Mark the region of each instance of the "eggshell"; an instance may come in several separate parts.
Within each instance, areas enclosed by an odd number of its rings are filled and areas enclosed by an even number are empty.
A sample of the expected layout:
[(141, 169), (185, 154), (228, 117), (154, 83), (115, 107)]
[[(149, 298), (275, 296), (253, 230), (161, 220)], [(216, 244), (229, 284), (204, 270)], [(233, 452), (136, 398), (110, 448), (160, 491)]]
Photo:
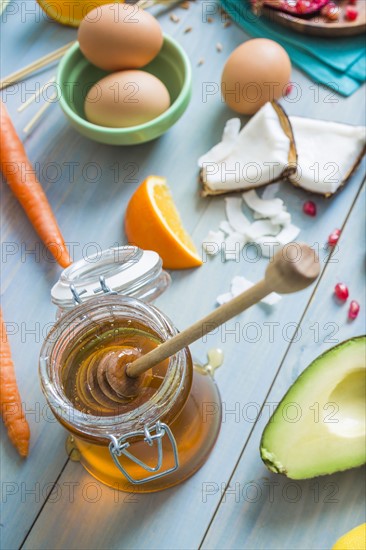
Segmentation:
[(98, 67), (108, 71), (139, 68), (150, 62), (159, 52), (163, 43), (163, 36), (161, 28), (156, 19), (149, 13), (134, 6), (125, 4), (108, 4), (96, 8), (88, 13), (81, 23), (78, 32), (78, 38), (81, 51), (88, 60)]
[(288, 55), (282, 46), (272, 40), (259, 38), (247, 41), (234, 50), (227, 60), (222, 74), (221, 85), (222, 97), (230, 108), (239, 113), (248, 115), (257, 112), (266, 102), (278, 99), (283, 95), (290, 80), (291, 70), (291, 63)]
[(85, 113), (87, 120), (100, 126), (119, 128), (139, 125), (154, 119), (168, 109), (170, 105), (170, 97), (167, 88), (157, 77), (142, 70), (128, 70), (110, 74), (98, 82), (89, 90), (84, 105)]

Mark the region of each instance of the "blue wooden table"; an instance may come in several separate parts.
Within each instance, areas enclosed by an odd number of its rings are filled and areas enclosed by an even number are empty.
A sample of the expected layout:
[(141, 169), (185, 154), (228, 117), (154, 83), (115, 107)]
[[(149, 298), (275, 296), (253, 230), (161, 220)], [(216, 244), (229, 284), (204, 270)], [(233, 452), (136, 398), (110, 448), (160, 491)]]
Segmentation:
[[(365, 251), (364, 234), (365, 194), (363, 187), (365, 162), (342, 192), (331, 200), (314, 197), (319, 211), (316, 219), (302, 215), (302, 204), (310, 196), (283, 183), (279, 191), (301, 232), (300, 238), (319, 249), (322, 271), (318, 284), (295, 296), (287, 296), (273, 309), (256, 306), (226, 325), (226, 329), (191, 347), (195, 355), (204, 361), (208, 348), (220, 346), (225, 352), (225, 363), (216, 376), (222, 395), (224, 414), (221, 432), (216, 447), (203, 468), (183, 485), (161, 493), (144, 496), (121, 494), (97, 483), (79, 464), (68, 460), (64, 449), (65, 433), (51, 415), (42, 396), (36, 367), (43, 337), (56, 318), (49, 291), (61, 271), (46, 255), (25, 215), (4, 182), (2, 186), (2, 306), (8, 329), (20, 389), (31, 428), (31, 446), (28, 460), (19, 459), (1, 427), (1, 472), (2, 494), (1, 547), (36, 549), (241, 549), (292, 550), (329, 549), (340, 535), (364, 521), (364, 486), (362, 469), (296, 483), (266, 471), (258, 453), (259, 439), (271, 409), (299, 374), (316, 356), (338, 342), (366, 332), (361, 314), (355, 322), (347, 321), (347, 306), (340, 306), (333, 300), (333, 287), (341, 280), (349, 286), (351, 297), (364, 304)], [(224, 123), (232, 114), (215, 94), (202, 98), (204, 82), (218, 83), (225, 60), (234, 47), (249, 38), (236, 26), (225, 27), (216, 11), (211, 22), (203, 19), (204, 8), (215, 12), (215, 3), (194, 2), (188, 10), (176, 7), (169, 12), (155, 7), (165, 32), (172, 34), (186, 50), (193, 64), (193, 99), (186, 113), (165, 136), (149, 144), (128, 148), (114, 148), (89, 141), (71, 129), (56, 103), (28, 138), (23, 135), (26, 151), (34, 164), (67, 241), (72, 242), (74, 259), (118, 243), (124, 244), (123, 221), (125, 206), (138, 184), (149, 174), (166, 175), (186, 226), (199, 248), (209, 229), (215, 229), (225, 216), (223, 198), (200, 199), (197, 182), (197, 158), (220, 139)], [(241, 274), (255, 282), (263, 275), (267, 260), (223, 263), (217, 257), (196, 270), (172, 273), (173, 285), (156, 303), (182, 328), (214, 308), (217, 295), (227, 291), (232, 277)], [(12, 0), (3, 14), (1, 26), (1, 77), (6, 75), (75, 38), (76, 31), (51, 22), (44, 17), (33, 0)], [(303, 90), (299, 102), (281, 101), (288, 113), (363, 125), (365, 111), (364, 88), (347, 99), (336, 96), (336, 102), (327, 102), (328, 92), (322, 89), (314, 97), (314, 84), (294, 68), (292, 78)], [(55, 72), (55, 65), (2, 94), (19, 134), (41, 104), (37, 103), (21, 114), (16, 109), (35, 87), (48, 81)], [(335, 228), (343, 229), (338, 249), (332, 258), (324, 247), (328, 234)], [(180, 20), (174, 23), (168, 15), (173, 12)], [(239, 322), (239, 337), (233, 334)]]

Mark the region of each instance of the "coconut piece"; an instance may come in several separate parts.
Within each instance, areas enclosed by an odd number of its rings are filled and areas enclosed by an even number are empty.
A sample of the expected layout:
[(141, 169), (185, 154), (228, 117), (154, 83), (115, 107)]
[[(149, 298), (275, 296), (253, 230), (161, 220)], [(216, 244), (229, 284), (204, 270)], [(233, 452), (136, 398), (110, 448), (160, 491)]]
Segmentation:
[(278, 293), (274, 292), (273, 292), (261, 300), (264, 304), (271, 306), (275, 305), (283, 298)]
[(251, 226), (250, 221), (247, 219), (242, 210), (242, 204), (243, 202), (241, 198), (231, 197), (225, 197), (226, 209), (226, 213), (228, 221), (231, 227), (233, 227), (235, 231), (245, 234), (247, 229)]
[(279, 225), (284, 227), (288, 226), (291, 222), (291, 217), (290, 213), (285, 210), (283, 210), (283, 211), (276, 215), (270, 218), (271, 223), (275, 225)]
[(262, 214), (258, 212), (253, 211), (253, 218), (256, 220), (268, 219), (275, 225), (286, 226), (290, 224), (291, 222), (291, 214), (284, 209), (285, 210), (283, 210), (277, 214), (268, 218)]
[(223, 304), (228, 302), (233, 299), (233, 296), (230, 291), (229, 293), (225, 293), (218, 296), (216, 300), (219, 305), (223, 305)]
[(265, 200), (270, 200), (274, 199), (276, 195), (279, 190), (280, 186), (279, 182), (276, 182), (276, 183), (266, 186), (263, 191), (261, 199)]
[[(227, 302), (236, 297), (250, 288), (254, 286), (254, 283), (245, 278), (241, 276), (237, 276), (232, 279), (231, 284), (231, 292), (220, 295), (217, 297), (217, 301), (220, 305)], [(262, 303), (269, 305), (274, 305), (282, 299), (280, 295), (274, 292), (273, 292), (261, 300)]]
[(264, 200), (260, 198), (254, 190), (253, 190), (243, 193), (242, 197), (249, 208), (253, 210), (264, 218), (269, 218), (275, 216), (279, 214), (283, 211), (284, 207), (284, 203), (281, 199), (277, 198), (270, 200)]
[[(266, 189), (271, 190), (268, 186), (264, 191), (261, 199), (254, 190), (248, 192), (243, 194), (243, 198), (249, 207), (254, 210), (253, 214), (254, 220), (260, 220), (269, 218), (269, 220), (273, 225), (288, 226), (291, 222), (291, 216), (287, 211), (285, 206), (282, 200), (278, 198), (267, 198), (278, 190), (273, 187), (279, 184), (273, 184), (271, 193), (265, 193)], [(269, 235), (274, 235), (275, 233), (270, 232)]]
[(219, 163), (226, 159), (231, 153), (234, 147), (239, 135), (240, 130), (241, 122), (239, 118), (230, 119), (226, 122), (221, 142), (216, 145), (209, 151), (204, 155), (200, 157), (197, 164), (201, 167), (205, 164), (210, 162)]
[(231, 288), (230, 286), (232, 296), (235, 297), (247, 290), (253, 286), (253, 283), (245, 278), (241, 276), (236, 276), (232, 279), (231, 284)]
[(291, 116), (290, 120), (295, 135), (298, 152), (298, 171), (288, 177), (293, 184), (306, 190), (326, 196), (331, 196), (347, 182), (356, 170), (366, 152), (366, 129), (363, 127)]
[(201, 169), (200, 176), (203, 187), (202, 196), (215, 195), (257, 188), (287, 177), (296, 170), (296, 149), (289, 119), (278, 103), (272, 102), (264, 105), (237, 134), (239, 119), (231, 119), (226, 125), (222, 141), (199, 159), (199, 165)]
[(258, 238), (267, 235), (275, 236), (279, 233), (281, 229), (279, 225), (274, 225), (270, 220), (264, 219), (256, 221), (250, 225), (247, 229), (246, 233), (247, 239), (251, 242), (256, 242)]
[[(270, 257), (280, 248), (298, 236), (300, 229), (291, 224), (291, 216), (281, 199), (264, 200), (258, 196), (256, 191), (252, 190), (243, 194), (243, 198), (229, 197), (225, 199), (227, 216), (229, 220), (220, 221), (220, 228), (218, 232), (211, 231), (205, 240), (203, 246), (207, 243), (207, 253), (216, 255), (221, 247), (225, 261), (230, 260), (239, 261), (241, 251), (246, 243), (258, 244), (263, 256)], [(242, 204), (243, 199), (251, 209), (255, 209), (253, 213), (254, 218), (261, 218), (251, 223), (243, 213)]]
[(286, 244), (295, 240), (299, 234), (300, 230), (296, 225), (290, 224), (282, 229), (276, 236), (267, 236), (259, 237), (256, 241), (256, 243), (260, 248), (263, 256), (269, 258), (271, 257)]
[(240, 253), (244, 246), (248, 242), (245, 235), (240, 233), (234, 232), (227, 236), (224, 242), (224, 251), (225, 261), (232, 260), (238, 261)]
[(225, 240), (225, 236), (223, 232), (219, 230), (220, 231), (209, 231), (208, 235), (203, 241), (202, 245), (207, 254), (211, 255), (215, 255), (219, 252), (221, 247)]

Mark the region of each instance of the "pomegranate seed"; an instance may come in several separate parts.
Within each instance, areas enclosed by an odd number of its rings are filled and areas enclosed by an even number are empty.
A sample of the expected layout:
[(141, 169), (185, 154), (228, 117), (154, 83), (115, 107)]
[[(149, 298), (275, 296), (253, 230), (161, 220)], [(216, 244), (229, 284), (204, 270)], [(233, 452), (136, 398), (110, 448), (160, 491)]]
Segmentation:
[(285, 96), (291, 95), (289, 94), (292, 92), (293, 88), (293, 84), (291, 83), (289, 83), (286, 88), (285, 91)]
[(348, 21), (352, 22), (356, 20), (359, 14), (357, 9), (354, 8), (350, 6), (347, 6), (346, 11), (346, 16), (345, 16)]
[(336, 229), (329, 235), (328, 240), (328, 245), (331, 247), (335, 246), (337, 243), (339, 239), (341, 232), (339, 229)]
[(360, 310), (360, 306), (357, 301), (353, 301), (355, 300), (351, 301), (348, 314), (349, 319), (356, 319), (358, 315)]
[(338, 283), (335, 287), (334, 292), (338, 299), (342, 301), (346, 301), (349, 296), (349, 292), (347, 287), (346, 285), (342, 283)]
[(300, 16), (314, 14), (320, 11), (322, 7), (329, 3), (329, 0), (251, 0), (252, 5), (258, 9), (264, 4), (271, 6), (277, 9), (286, 13), (296, 14)]
[(315, 203), (312, 201), (308, 201), (303, 204), (303, 212), (307, 215), (313, 217), (315, 217), (317, 212), (317, 208)]
[(339, 8), (334, 2), (330, 2), (330, 3), (324, 6), (321, 11), (321, 15), (325, 17), (330, 21), (338, 21), (339, 17)]
[(306, 14), (311, 6), (311, 2), (308, 0), (297, 0), (296, 7), (296, 12), (300, 14)]

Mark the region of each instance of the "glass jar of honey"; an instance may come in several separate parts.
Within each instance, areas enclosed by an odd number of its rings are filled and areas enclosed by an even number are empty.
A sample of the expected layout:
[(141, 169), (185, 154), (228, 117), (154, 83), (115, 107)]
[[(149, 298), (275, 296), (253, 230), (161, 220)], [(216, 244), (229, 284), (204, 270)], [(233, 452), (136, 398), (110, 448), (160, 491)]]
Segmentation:
[(133, 383), (131, 394), (122, 394), (119, 385), (120, 368), (177, 334), (177, 330), (167, 316), (147, 301), (165, 291), (170, 278), (162, 269), (160, 258), (154, 252), (142, 251), (133, 247), (106, 250), (91, 262), (83, 260), (66, 269), (52, 291), (52, 298), (59, 308), (58, 319), (43, 344), (40, 359), (40, 373), (42, 388), (50, 407), (58, 420), (69, 432), (67, 448), (71, 458), (79, 460), (89, 473), (102, 482), (117, 489), (130, 492), (153, 492), (176, 485), (194, 474), (205, 462), (216, 441), (221, 423), (221, 403), (218, 390), (211, 374), (211, 365), (204, 367), (193, 363), (188, 347), (154, 367)]

